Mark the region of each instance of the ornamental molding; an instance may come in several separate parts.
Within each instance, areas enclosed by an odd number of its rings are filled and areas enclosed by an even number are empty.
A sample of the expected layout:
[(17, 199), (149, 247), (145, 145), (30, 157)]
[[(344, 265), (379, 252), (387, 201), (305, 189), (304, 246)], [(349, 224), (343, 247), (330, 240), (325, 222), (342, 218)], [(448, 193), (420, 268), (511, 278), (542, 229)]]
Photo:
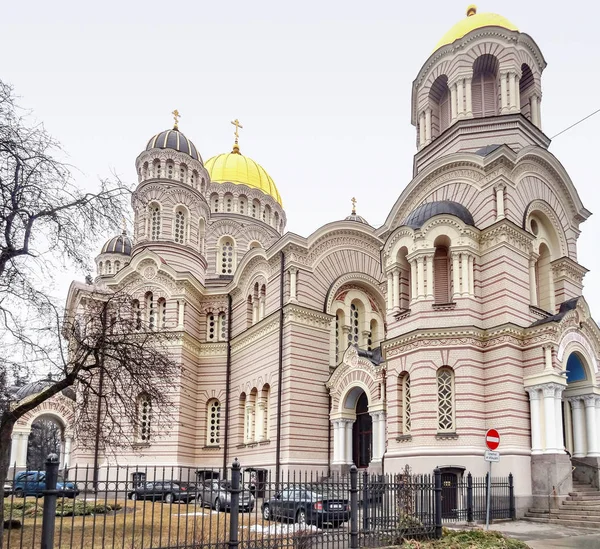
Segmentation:
[(279, 314), (273, 313), (251, 327), (231, 340), (231, 350), (232, 354), (243, 350), (267, 336), (276, 332), (279, 327)]
[(248, 261), (249, 262), (242, 266), (242, 270), (236, 285), (239, 288), (243, 295), (247, 296), (251, 285), (255, 278), (259, 276), (263, 276), (266, 283), (272, 275), (269, 268), (269, 263), (264, 256), (257, 256)]
[[(372, 298), (377, 305), (376, 309), (384, 316), (386, 315), (380, 311), (385, 311), (385, 300), (382, 288), (383, 282), (377, 280), (368, 274), (359, 272), (346, 273), (334, 281), (330, 287), (327, 294), (325, 306), (326, 311), (331, 312), (333, 304), (340, 290), (346, 286), (356, 282), (365, 284), (368, 287), (366, 288), (356, 284), (355, 288), (367, 294), (367, 296)], [(375, 289), (377, 293), (373, 296), (369, 296), (369, 292)]]
[(332, 315), (298, 305), (294, 304), (287, 304), (284, 308), (284, 323), (294, 323), (326, 330), (330, 330), (331, 323), (334, 318)]
[(508, 245), (515, 250), (527, 255), (531, 254), (532, 248), (532, 244), (535, 238), (534, 236), (519, 228), (508, 220), (504, 219), (487, 228), (482, 230), (479, 236), (479, 250), (482, 255), (498, 245)]
[(176, 180), (160, 180), (160, 182), (142, 183), (134, 193), (132, 199), (132, 203), (137, 215), (140, 215), (140, 210), (145, 211), (148, 205), (152, 202), (158, 202), (161, 206), (161, 216), (169, 212), (168, 206), (184, 205), (194, 217), (201, 215), (205, 217), (209, 217), (210, 213), (209, 207), (205, 200), (203, 195), (188, 185)]
[(231, 234), (226, 231), (236, 231), (236, 234), (243, 234), (247, 240), (258, 240), (265, 249), (273, 242), (281, 236), (271, 227), (266, 226), (263, 222), (257, 219), (245, 216), (243, 217), (239, 214), (231, 214), (236, 217), (219, 218), (215, 218), (208, 223), (207, 230), (207, 237), (218, 237)]
[[(202, 161), (198, 161), (187, 154), (170, 148), (160, 149), (162, 148), (155, 148), (143, 151), (138, 156), (136, 160), (136, 168), (140, 169), (146, 161), (148, 164), (148, 168), (151, 168), (155, 160), (159, 160), (162, 164), (171, 161), (177, 165), (183, 164), (191, 170), (196, 170), (200, 176), (205, 176), (205, 179), (208, 179), (208, 173), (204, 166)], [(199, 151), (198, 153), (199, 158), (201, 158)], [(175, 181), (173, 180), (167, 179), (167, 181)]]
[[(237, 239), (243, 231), (243, 228), (241, 224), (238, 220), (227, 219), (209, 220), (206, 231), (206, 240), (216, 241), (219, 238), (226, 235)], [(237, 250), (238, 254), (239, 250)]]
[[(223, 183), (210, 181), (207, 186), (206, 195), (209, 199), (212, 194), (218, 194), (221, 202), (226, 194), (231, 194), (236, 201), (243, 195), (248, 201), (247, 205), (251, 208), (253, 200), (258, 200), (261, 204), (266, 203), (278, 213), (285, 223), (287, 219), (283, 208), (273, 197), (258, 189), (250, 187), (243, 183), (223, 182)], [(238, 212), (212, 212), (215, 213), (228, 213), (237, 214), (251, 219), (260, 220), (257, 218), (253, 218), (247, 214), (241, 214)]]
[[(564, 230), (566, 229), (561, 224), (556, 213), (545, 200), (535, 199), (529, 203), (525, 211), (524, 219), (528, 219), (532, 212), (537, 211), (541, 211), (551, 223), (559, 240), (562, 256), (568, 256), (568, 247)], [(537, 244), (536, 251), (539, 251), (539, 243), (537, 238), (535, 242)]]
[(299, 263), (314, 266), (327, 255), (331, 252), (341, 249), (352, 249), (360, 253), (364, 253), (371, 256), (378, 262), (380, 261), (380, 249), (382, 242), (377, 238), (371, 235), (360, 232), (347, 229), (341, 229), (328, 232), (315, 241), (310, 247), (304, 263), (300, 259)]
[(553, 276), (555, 281), (568, 280), (573, 282), (581, 286), (583, 283), (583, 279), (588, 270), (568, 257), (564, 256), (552, 262), (551, 265)]
[[(75, 419), (76, 403), (71, 399), (65, 396), (61, 393), (58, 393), (43, 402), (19, 418), (15, 424), (14, 429), (14, 433), (19, 432), (30, 431), (32, 423), (39, 417), (46, 414), (55, 415), (62, 421), (65, 432), (65, 436), (73, 436), (73, 430)], [(36, 394), (22, 399), (18, 404), (23, 404), (35, 398)]]
[(577, 329), (573, 329), (565, 334), (560, 340), (557, 352), (557, 360), (562, 362), (565, 357), (565, 352), (571, 343), (576, 343), (585, 349), (588, 355), (587, 357), (591, 362), (596, 374), (598, 371), (598, 367), (597, 354), (594, 347), (586, 336)]
[(390, 256), (394, 248), (396, 243), (403, 238), (406, 237), (413, 239), (413, 249), (408, 250), (409, 254), (413, 251), (414, 247), (415, 235), (415, 231), (411, 228), (407, 226), (400, 226), (393, 231), (388, 237), (385, 243), (383, 248), (384, 262), (387, 264), (390, 260), (395, 262), (395, 258), (391, 257)]

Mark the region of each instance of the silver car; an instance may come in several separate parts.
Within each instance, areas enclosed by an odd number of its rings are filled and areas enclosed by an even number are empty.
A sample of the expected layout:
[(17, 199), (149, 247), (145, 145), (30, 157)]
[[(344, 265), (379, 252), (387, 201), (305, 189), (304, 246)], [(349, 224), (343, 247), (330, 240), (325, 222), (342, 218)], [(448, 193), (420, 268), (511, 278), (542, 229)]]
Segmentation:
[[(202, 505), (206, 505), (218, 511), (230, 509), (231, 505), (231, 486), (230, 482), (223, 480), (206, 480), (200, 485), (198, 493), (198, 500)], [(255, 500), (250, 493), (244, 491), (240, 493), (239, 506), (240, 510), (245, 510), (250, 511), (254, 510)]]

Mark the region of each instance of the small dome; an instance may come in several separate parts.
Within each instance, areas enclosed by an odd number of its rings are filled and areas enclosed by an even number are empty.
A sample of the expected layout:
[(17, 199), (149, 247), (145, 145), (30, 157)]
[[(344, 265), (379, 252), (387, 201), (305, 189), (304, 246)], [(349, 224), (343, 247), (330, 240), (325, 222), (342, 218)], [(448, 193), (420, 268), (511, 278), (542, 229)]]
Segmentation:
[(513, 31), (518, 31), (518, 28), (512, 23), (502, 16), (494, 13), (477, 13), (476, 6), (470, 5), (467, 10), (467, 17), (454, 25), (441, 39), (435, 47), (434, 51), (459, 39), (462, 38), (472, 31), (480, 28), (493, 26), (500, 27)]
[(128, 236), (126, 231), (123, 231), (121, 235), (116, 236), (107, 241), (102, 248), (100, 253), (113, 253), (126, 255), (131, 257), (132, 243), (131, 238)]
[(472, 215), (466, 207), (456, 202), (450, 201), (436, 201), (423, 204), (418, 207), (403, 220), (401, 224), (416, 229), (422, 227), (424, 223), (434, 216), (444, 214), (452, 215), (458, 217), (466, 224), (474, 227), (475, 225)]
[(247, 185), (249, 187), (258, 189), (270, 196), (282, 206), (281, 197), (273, 180), (262, 166), (250, 158), (241, 154), (236, 143), (231, 153), (217, 155), (207, 160), (205, 164), (205, 167), (209, 173), (211, 181), (215, 183), (230, 183)]
[(353, 221), (369, 225), (368, 221), (360, 215), (353, 213), (345, 218), (345, 220), (349, 221)]
[(174, 129), (166, 130), (156, 135), (149, 140), (147, 145), (146, 150), (150, 150), (155, 148), (166, 149), (172, 149), (187, 154), (196, 160), (202, 162), (202, 161), (193, 142), (190, 140), (181, 132), (175, 128)]
[[(36, 395), (45, 389), (55, 384), (55, 381), (50, 378), (30, 382), (20, 387), (12, 394), (15, 401), (19, 401), (30, 396)], [(70, 399), (75, 400), (75, 393), (73, 389), (69, 387), (62, 390), (62, 394)]]

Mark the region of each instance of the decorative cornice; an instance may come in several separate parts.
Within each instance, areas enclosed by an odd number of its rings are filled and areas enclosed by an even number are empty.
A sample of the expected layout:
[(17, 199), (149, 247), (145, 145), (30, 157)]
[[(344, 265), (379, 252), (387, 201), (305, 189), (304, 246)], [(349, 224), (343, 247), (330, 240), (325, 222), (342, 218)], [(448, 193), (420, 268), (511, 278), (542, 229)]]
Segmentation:
[(278, 312), (273, 313), (232, 339), (231, 344), (231, 349), (232, 353), (236, 353), (248, 347), (257, 341), (277, 331), (279, 326), (279, 316)]
[(480, 253), (482, 254), (500, 245), (507, 245), (524, 255), (530, 255), (533, 240), (536, 238), (522, 229), (509, 220), (503, 219), (482, 230), (479, 237)]
[(284, 306), (284, 323), (291, 322), (317, 328), (328, 330), (330, 329), (333, 316), (322, 312), (295, 304), (288, 304)]
[(551, 262), (551, 267), (555, 282), (562, 280), (569, 280), (580, 286), (582, 286), (584, 276), (589, 271), (587, 269), (571, 259), (565, 256)]

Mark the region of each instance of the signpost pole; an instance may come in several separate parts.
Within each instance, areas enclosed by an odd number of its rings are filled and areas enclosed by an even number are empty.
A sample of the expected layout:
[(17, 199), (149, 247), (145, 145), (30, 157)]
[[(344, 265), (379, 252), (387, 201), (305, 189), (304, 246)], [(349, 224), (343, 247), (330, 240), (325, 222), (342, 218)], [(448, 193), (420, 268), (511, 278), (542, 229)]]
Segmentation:
[(492, 461), (489, 461), (489, 469), (487, 483), (487, 497), (486, 520), (486, 530), (489, 530), (490, 513), (491, 491), (491, 481), (492, 465)]
[(485, 439), (486, 445), (490, 451), (485, 451), (485, 460), (489, 462), (489, 471), (487, 477), (487, 494), (486, 517), (486, 530), (489, 530), (491, 499), (491, 484), (492, 462), (495, 461), (499, 461), (499, 455), (496, 451), (499, 446), (500, 440), (500, 433), (495, 429), (489, 429), (486, 434)]

